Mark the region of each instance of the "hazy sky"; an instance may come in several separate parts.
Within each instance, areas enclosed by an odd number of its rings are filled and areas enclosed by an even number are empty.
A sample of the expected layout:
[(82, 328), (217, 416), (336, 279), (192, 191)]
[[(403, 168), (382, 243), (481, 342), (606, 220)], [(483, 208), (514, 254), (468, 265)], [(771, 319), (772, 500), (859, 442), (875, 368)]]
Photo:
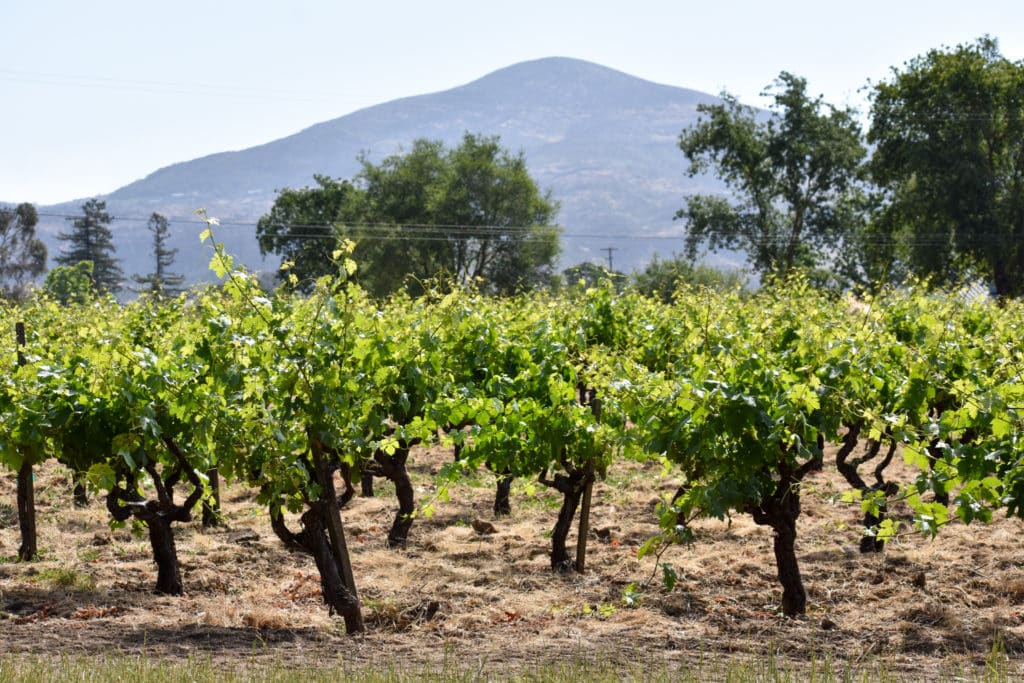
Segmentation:
[(997, 38), (1006, 57), (1024, 60), (1024, 1), (810, 1), (741, 2), (520, 0), (516, 2), (436, 0), (429, 2), (290, 0), (177, 0), (157, 3), (144, 0), (0, 0), (0, 200), (50, 203), (110, 192), (163, 166), (209, 154), (264, 143), (364, 107), (399, 97), (448, 89), (520, 61), (550, 56), (569, 56), (593, 61), (649, 80), (715, 93), (728, 90), (750, 104), (760, 104), (758, 94), (782, 69), (807, 77), (811, 91), (836, 104), (865, 105), (861, 87), (929, 48), (968, 42), (987, 33)]

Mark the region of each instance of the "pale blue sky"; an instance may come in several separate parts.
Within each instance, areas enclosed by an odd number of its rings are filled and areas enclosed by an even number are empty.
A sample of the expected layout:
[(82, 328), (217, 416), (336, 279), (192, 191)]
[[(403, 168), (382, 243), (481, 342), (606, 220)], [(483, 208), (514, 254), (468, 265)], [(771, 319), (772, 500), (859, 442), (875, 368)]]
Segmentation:
[(1024, 1), (839, 2), (784, 0), (774, 2), (538, 1), (329, 2), (325, 0), (177, 0), (157, 3), (144, 0), (0, 0), (0, 200), (51, 203), (109, 192), (170, 163), (267, 142), (351, 111), (395, 98), (448, 89), (519, 61), (557, 55), (586, 59), (654, 81), (716, 93), (724, 89), (755, 105), (760, 91), (783, 69), (807, 77), (811, 89), (833, 103), (863, 106), (862, 85), (886, 77), (888, 69), (933, 47), (969, 42), (987, 32), (997, 38), (1006, 57), (1024, 60)]

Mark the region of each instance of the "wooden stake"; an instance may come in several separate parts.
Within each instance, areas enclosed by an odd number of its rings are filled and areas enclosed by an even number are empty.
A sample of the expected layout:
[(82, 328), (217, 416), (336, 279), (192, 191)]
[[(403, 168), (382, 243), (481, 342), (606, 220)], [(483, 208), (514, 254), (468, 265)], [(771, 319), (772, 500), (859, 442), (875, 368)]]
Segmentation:
[[(589, 532), (589, 517), (594, 476), (594, 458), (590, 457), (584, 469), (584, 487), (581, 501), (576, 554), (575, 569), (578, 573), (585, 573), (585, 564), (587, 543)], [(591, 409), (596, 421), (600, 424), (601, 406), (600, 400), (591, 396), (590, 403)]]
[(351, 563), (340, 515), (332, 474), (324, 457), (319, 443), (313, 438), (312, 443), (313, 463), (322, 492), (320, 501), (325, 507), (328, 534), (342, 580), (349, 593), (350, 605), (342, 614), (345, 621), (347, 634), (360, 633), (365, 631)]
[[(34, 504), (34, 480), (32, 457), (22, 451), (23, 461), (17, 476), (17, 502), (21, 540), (18, 555), (20, 561), (31, 561), (38, 556), (36, 524)], [(27, 363), (24, 352), (26, 342), (24, 322), (15, 322), (15, 329), (17, 345), (17, 361), (19, 366), (23, 366)]]

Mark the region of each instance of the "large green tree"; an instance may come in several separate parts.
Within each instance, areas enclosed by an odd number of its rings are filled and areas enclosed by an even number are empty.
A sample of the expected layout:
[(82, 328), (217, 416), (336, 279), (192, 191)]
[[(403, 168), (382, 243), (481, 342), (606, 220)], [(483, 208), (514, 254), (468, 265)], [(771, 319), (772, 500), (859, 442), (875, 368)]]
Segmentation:
[(54, 259), (59, 265), (72, 266), (83, 261), (92, 261), (93, 267), (90, 278), (94, 290), (99, 293), (120, 291), (123, 274), (117, 260), (113, 255), (116, 250), (113, 244), (112, 233), (109, 226), (113, 219), (107, 212), (105, 201), (93, 198), (81, 205), (83, 216), (66, 219), (72, 221), (72, 230), (68, 233), (60, 233), (57, 238), (68, 243), (69, 247)]
[(282, 257), (289, 267), (279, 273), (279, 277), (296, 276), (300, 290), (308, 291), (316, 278), (333, 272), (335, 268), (331, 255), (336, 247), (344, 224), (360, 220), (362, 195), (352, 183), (315, 174), (316, 187), (280, 190), (271, 211), (259, 219), (256, 231), (262, 254), (274, 253)]
[(277, 253), (293, 264), (281, 276), (297, 275), (300, 283), (312, 277), (334, 271), (330, 256), (340, 238), (353, 239), (358, 245), (354, 255), (360, 266), (358, 279), (372, 293), (382, 295), (404, 287), (415, 293), (426, 279), (441, 277), (480, 282), (485, 290), (504, 293), (530, 288), (548, 281), (559, 250), (559, 228), (553, 224), (558, 207), (549, 194), (541, 191), (529, 174), (522, 154), (512, 154), (501, 146), (498, 138), (466, 134), (459, 145), (450, 149), (438, 141), (417, 139), (407, 153), (389, 156), (377, 165), (362, 156), (362, 169), (351, 182), (316, 176), (318, 187), (282, 191), (270, 213), (261, 219), (256, 230), (263, 253)]
[(722, 291), (741, 289), (746, 281), (739, 270), (720, 270), (707, 264), (695, 264), (684, 256), (674, 255), (668, 259), (662, 259), (656, 254), (643, 270), (634, 273), (633, 278), (636, 289), (644, 295), (657, 298), (666, 303), (671, 302), (676, 293), (685, 286), (700, 287)]
[(169, 233), (169, 222), (166, 217), (158, 213), (154, 212), (148, 221), (147, 228), (153, 235), (154, 270), (146, 275), (135, 274), (132, 278), (140, 287), (137, 291), (148, 293), (159, 299), (178, 294), (182, 291), (181, 286), (184, 282), (184, 276), (168, 270), (173, 264), (177, 249), (172, 249), (167, 246), (167, 240)]
[(601, 265), (590, 262), (582, 262), (562, 270), (562, 278), (560, 283), (570, 290), (595, 288), (600, 286), (602, 282), (606, 280), (612, 283), (617, 291), (621, 291), (622, 287), (628, 282), (628, 277), (625, 273), (615, 270), (610, 270)]
[(687, 204), (675, 217), (687, 222), (686, 255), (692, 260), (704, 244), (712, 250), (737, 249), (745, 251), (752, 269), (763, 275), (781, 275), (797, 267), (811, 268), (829, 264), (837, 258), (843, 238), (857, 228), (859, 199), (858, 171), (867, 152), (853, 110), (838, 109), (808, 95), (806, 80), (783, 71), (765, 94), (774, 96), (774, 109), (766, 114), (739, 103), (735, 97), (723, 93), (723, 103), (698, 105), (701, 119), (681, 133), (679, 145), (689, 162), (688, 174), (692, 177), (710, 170), (723, 180), (731, 193), (727, 195), (695, 195), (687, 198)]
[(45, 271), (47, 255), (47, 249), (44, 243), (35, 236), (35, 229), (38, 222), (38, 215), (34, 205), (27, 203), (23, 203), (13, 208), (0, 207), (0, 293), (4, 298), (18, 300), (23, 299), (30, 281)]
[(1024, 294), (1024, 61), (1012, 62), (1001, 55), (996, 41), (986, 36), (972, 44), (933, 50), (906, 63), (901, 71), (894, 69), (891, 80), (874, 85), (872, 121), (867, 140), (876, 147), (869, 166), (875, 182), (886, 191), (876, 219), (876, 231), (914, 271), (944, 283), (978, 275), (989, 278), (1000, 296), (1018, 297)]

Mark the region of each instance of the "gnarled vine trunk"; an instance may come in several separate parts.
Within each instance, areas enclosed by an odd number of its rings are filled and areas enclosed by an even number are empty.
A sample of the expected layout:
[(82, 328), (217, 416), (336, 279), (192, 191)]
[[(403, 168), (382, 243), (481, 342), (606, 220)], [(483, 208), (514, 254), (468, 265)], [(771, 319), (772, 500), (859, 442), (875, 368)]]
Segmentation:
[(172, 527), (172, 519), (159, 514), (155, 504), (151, 500), (149, 504), (154, 506), (152, 513), (146, 519), (153, 556), (158, 568), (158, 573), (155, 591), (159, 594), (174, 595), (183, 595), (183, 586)]
[(358, 608), (358, 602), (348, 589), (343, 578), (341, 568), (335, 559), (335, 553), (331, 546), (322, 509), (313, 508), (302, 514), (303, 535), (306, 550), (314, 557), (320, 577), (323, 600), (331, 612), (337, 612), (345, 618), (347, 633), (362, 629), (360, 618), (358, 627), (350, 626), (348, 616), (354, 607)]
[(583, 469), (567, 467), (568, 475), (556, 474), (553, 480), (548, 480), (546, 470), (538, 477), (541, 483), (562, 493), (563, 501), (557, 520), (552, 532), (552, 543), (550, 559), (552, 570), (562, 572), (569, 572), (574, 569), (575, 563), (569, 556), (567, 549), (567, 538), (584, 489), (586, 474)]
[(379, 450), (374, 453), (374, 460), (367, 469), (372, 475), (385, 477), (395, 485), (395, 493), (399, 506), (388, 534), (387, 542), (388, 548), (405, 548), (409, 532), (413, 524), (415, 509), (415, 494), (407, 468), (409, 451), (412, 446), (420, 442), (418, 438), (407, 442), (402, 439), (392, 455)]
[(493, 512), (496, 517), (511, 515), (511, 488), (514, 481), (514, 477), (507, 468), (497, 475), (496, 492), (493, 507)]
[(326, 517), (329, 513), (323, 504), (316, 502), (301, 515), (302, 530), (298, 533), (293, 533), (288, 529), (281, 511), (272, 509), (270, 513), (272, 529), (285, 546), (291, 550), (311, 555), (316, 563), (321, 584), (322, 599), (332, 614), (336, 612), (342, 616), (346, 625), (346, 632), (351, 633), (359, 632), (364, 629), (358, 599), (354, 592), (350, 590), (346, 582), (343, 569), (338, 560), (327, 530)]
[(781, 483), (775, 495), (763, 500), (758, 507), (750, 510), (756, 524), (769, 526), (774, 532), (773, 547), (777, 568), (777, 576), (783, 588), (782, 609), (786, 616), (798, 616), (806, 613), (807, 596), (803, 585), (795, 551), (796, 531), (796, 524), (800, 511), (799, 493), (791, 481), (784, 491)]
[(89, 504), (89, 499), (87, 489), (84, 483), (80, 481), (76, 481), (73, 486), (73, 490), (72, 494), (74, 507), (81, 508), (86, 508)]
[(797, 534), (797, 523), (800, 513), (800, 483), (807, 473), (819, 467), (819, 456), (794, 468), (783, 461), (777, 466), (778, 481), (772, 494), (746, 509), (753, 517), (755, 524), (769, 526), (773, 531), (773, 549), (777, 566), (777, 575), (783, 590), (781, 607), (786, 616), (794, 617), (806, 614), (807, 595), (803, 585), (795, 549)]
[[(409, 532), (413, 524), (415, 509), (415, 494), (407, 468), (408, 455), (411, 448), (422, 441), (418, 437), (407, 441), (401, 438), (394, 452), (389, 454), (382, 450), (374, 452), (372, 460), (363, 464), (361, 481), (363, 496), (373, 496), (373, 480), (374, 476), (386, 478), (394, 484), (396, 498), (399, 506), (387, 539), (387, 547), (392, 548), (405, 548)], [(388, 435), (392, 434), (394, 430), (389, 430)]]
[[(836, 455), (837, 468), (851, 487), (865, 494), (871, 494), (881, 490), (887, 497), (895, 494), (895, 486), (885, 483), (883, 473), (891, 462), (896, 449), (896, 443), (891, 443), (886, 455), (874, 468), (875, 485), (868, 485), (858, 472), (859, 466), (874, 459), (880, 451), (882, 443), (878, 440), (869, 440), (865, 453), (861, 457), (850, 459), (851, 454), (857, 445), (860, 434), (863, 428), (863, 422), (857, 422), (848, 427), (843, 442)], [(860, 540), (859, 549), (861, 553), (880, 552), (884, 549), (884, 541), (866, 533)], [(878, 514), (865, 513), (863, 523), (864, 529), (871, 529), (880, 524), (886, 517), (886, 506), (884, 502), (879, 507)]]
[[(775, 535), (773, 542), (773, 549), (777, 565), (778, 578), (783, 587), (782, 604), (783, 613), (789, 617), (806, 614), (807, 595), (803, 586), (795, 550), (796, 532), (796, 521), (799, 514), (799, 502), (795, 512), (784, 512), (774, 519), (772, 525)], [(791, 498), (798, 498), (795, 493)]]
[[(569, 460), (567, 451), (563, 448), (559, 456), (560, 463), (567, 474), (556, 474), (553, 480), (547, 479), (547, 470), (542, 471), (538, 482), (563, 494), (563, 502), (552, 535), (551, 566), (553, 570), (563, 572), (575, 570), (582, 573), (585, 567), (586, 539), (589, 529), (589, 516), (590, 488), (594, 480), (595, 472), (592, 458), (582, 467), (575, 467)], [(596, 397), (596, 389), (588, 388), (581, 380), (576, 387), (576, 400), (579, 405), (590, 406), (593, 414), (600, 421), (601, 403)], [(584, 508), (581, 515), (575, 560), (570, 559), (567, 548), (567, 537), (577, 510), (583, 498)]]
[(361, 497), (374, 497), (373, 476), (372, 474), (364, 471), (361, 476), (360, 485), (361, 483)]
[[(165, 436), (164, 443), (177, 460), (177, 467), (161, 476), (152, 462), (144, 466), (154, 483), (157, 493), (157, 500), (146, 500), (139, 494), (134, 471), (125, 472), (126, 483), (124, 487), (114, 486), (107, 495), (107, 509), (116, 520), (124, 521), (133, 516), (147, 525), (154, 561), (159, 569), (155, 591), (160, 594), (180, 596), (184, 591), (172, 527), (173, 522), (191, 522), (191, 511), (203, 495), (203, 485), (195, 471), (189, 464), (175, 442)], [(174, 502), (173, 489), (181, 477), (183, 472), (194, 488), (186, 500), (179, 506)]]

